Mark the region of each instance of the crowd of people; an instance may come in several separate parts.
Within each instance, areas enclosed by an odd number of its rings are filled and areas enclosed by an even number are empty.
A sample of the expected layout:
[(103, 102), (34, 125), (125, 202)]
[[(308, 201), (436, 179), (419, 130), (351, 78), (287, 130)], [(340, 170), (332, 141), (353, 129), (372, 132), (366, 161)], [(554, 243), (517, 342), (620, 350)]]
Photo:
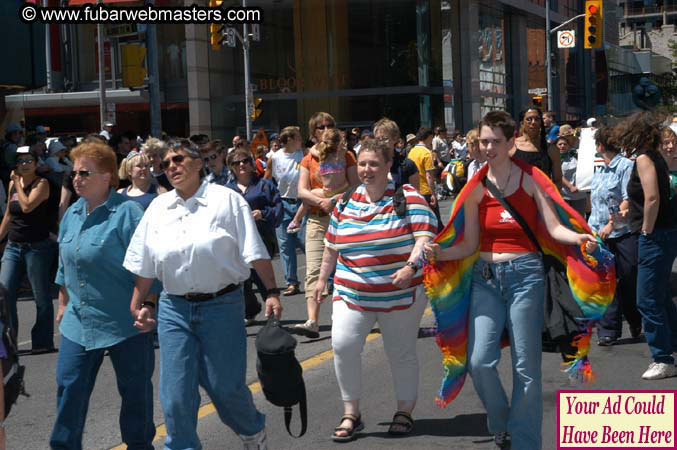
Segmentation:
[[(601, 244), (614, 254), (618, 284), (617, 295), (596, 327), (599, 346), (618, 344), (626, 318), (632, 339), (645, 335), (653, 360), (641, 377), (649, 380), (677, 376), (673, 353), (677, 351), (677, 310), (670, 291), (670, 272), (677, 253), (677, 136), (659, 113), (637, 113), (615, 126), (588, 120), (599, 160), (588, 188), (577, 183), (579, 129), (554, 123), (554, 114), (528, 107), (516, 121), (506, 112), (490, 112), (468, 133), (423, 127), (405, 136), (394, 121), (383, 117), (367, 129), (339, 129), (333, 115), (321, 111), (309, 118), (307, 141), (300, 126), (289, 126), (269, 136), (260, 129), (251, 141), (236, 135), (231, 144), (204, 136), (140, 140), (132, 133), (118, 134), (109, 122), (99, 134), (47, 140), (44, 126), (25, 138), (19, 125), (7, 127), (0, 163), (4, 207), (0, 239), (6, 239), (0, 271), (13, 328), (19, 328), (16, 301), (24, 276), (30, 283), (38, 312), (31, 332), (32, 354), (54, 352), (54, 322), (61, 332), (57, 371), (57, 415), (49, 443), (52, 449), (81, 449), (88, 402), (105, 352), (111, 356), (121, 397), (120, 428), (123, 442), (131, 449), (151, 449), (154, 436), (152, 375), (155, 363), (153, 331), (157, 336), (161, 369), (159, 395), (167, 428), (166, 449), (200, 448), (196, 427), (200, 385), (208, 392), (222, 421), (240, 436), (246, 449), (266, 449), (265, 420), (246, 385), (246, 330), (261, 312), (280, 317), (283, 307), (280, 296), (304, 295), (308, 314), (294, 330), (310, 338), (320, 338), (319, 310), (326, 298), (332, 301), (331, 339), (344, 413), (330, 439), (350, 442), (362, 428), (361, 352), (367, 335), (378, 321), (393, 376), (396, 407), (388, 433), (400, 436), (412, 433), (419, 376), (416, 342), (420, 320), (429, 299), (424, 288), (424, 265), (479, 256), (473, 265), (468, 324), (467, 369), (488, 415), (488, 426), (498, 448), (541, 449), (542, 392), (541, 362), (545, 277), (540, 250), (500, 200), (507, 199), (530, 229), (543, 228), (561, 245), (582, 246), (591, 254)], [(464, 198), (464, 239), (445, 249), (434, 241), (449, 219), (440, 215), (439, 200), (456, 195), (470, 179), (475, 181)], [(533, 176), (535, 167), (544, 173), (594, 234), (577, 233), (563, 224), (544, 185)], [(513, 355), (513, 397), (509, 402), (498, 376), (501, 330), (507, 328)], [(271, 260), (278, 254), (285, 283), (278, 289)], [(58, 304), (55, 321), (51, 285), (58, 285)], [(305, 270), (299, 274), (297, 251), (305, 252)]]

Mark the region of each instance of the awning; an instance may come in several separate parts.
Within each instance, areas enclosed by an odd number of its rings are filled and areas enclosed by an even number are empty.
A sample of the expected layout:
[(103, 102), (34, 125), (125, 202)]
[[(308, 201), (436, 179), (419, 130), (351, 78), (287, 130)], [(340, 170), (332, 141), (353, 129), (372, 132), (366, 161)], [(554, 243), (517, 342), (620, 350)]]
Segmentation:
[[(99, 91), (85, 91), (83, 92), (41, 93), (24, 93), (5, 96), (5, 105), (7, 109), (23, 109), (28, 108), (51, 107), (79, 106), (84, 105), (99, 105)], [(117, 89), (119, 90), (106, 90), (106, 102), (119, 104), (132, 103), (147, 103), (149, 100), (148, 92), (144, 90)], [(163, 94), (161, 101), (165, 100)]]

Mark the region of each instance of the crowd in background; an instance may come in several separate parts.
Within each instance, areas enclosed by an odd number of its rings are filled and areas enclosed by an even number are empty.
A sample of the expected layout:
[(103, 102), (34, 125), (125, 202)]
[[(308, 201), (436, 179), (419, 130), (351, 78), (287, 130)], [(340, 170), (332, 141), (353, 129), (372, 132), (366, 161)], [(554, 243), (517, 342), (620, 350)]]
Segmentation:
[[(0, 282), (5, 287), (12, 327), (19, 328), (16, 303), (24, 278), (28, 278), (38, 311), (31, 332), (32, 354), (55, 352), (52, 287), (56, 279), (59, 299), (56, 320), (61, 332), (57, 378), (58, 414), (50, 442), (52, 448), (80, 448), (89, 395), (105, 351), (110, 352), (123, 400), (120, 424), (123, 440), (131, 448), (152, 448), (153, 339), (138, 331), (158, 330), (162, 369), (160, 395), (168, 429), (167, 449), (199, 446), (194, 421), (198, 383), (207, 389), (223, 421), (242, 437), (245, 448), (266, 448), (264, 422), (244, 384), (245, 355), (244, 326), (252, 325), (260, 312), (279, 315), (282, 310), (270, 260), (279, 253), (284, 276), (283, 296), (304, 294), (308, 314), (295, 330), (312, 338), (320, 337), (319, 308), (327, 295), (334, 301), (331, 331), (344, 414), (331, 439), (349, 441), (363, 426), (359, 407), (361, 346), (374, 321), (380, 324), (393, 372), (397, 404), (390, 433), (399, 436), (410, 433), (419, 377), (414, 334), (427, 300), (422, 285), (423, 257), (457, 259), (480, 248), (485, 266), (475, 268), (485, 280), (475, 288), (486, 297), (500, 298), (486, 273), (506, 271), (515, 280), (534, 284), (533, 291), (510, 294), (511, 298), (539, 298), (539, 278), (529, 281), (520, 273), (541, 271), (535, 247), (516, 243), (519, 230), (494, 230), (492, 198), (483, 187), (466, 207), (478, 214), (475, 239), (444, 253), (431, 242), (448, 220), (440, 214), (439, 201), (455, 196), (475, 176), (487, 177), (506, 195), (534, 205), (523, 213), (531, 221), (544, 220), (553, 236), (566, 244), (592, 244), (593, 236), (572, 234), (558, 227), (542, 192), (521, 169), (523, 163), (541, 169), (615, 257), (618, 280), (617, 296), (597, 327), (598, 345), (614, 345), (621, 339), (624, 317), (634, 340), (644, 332), (652, 357), (645, 380), (677, 376), (673, 354), (677, 349), (677, 313), (668, 282), (677, 252), (677, 124), (656, 113), (638, 113), (611, 127), (591, 117), (585, 124), (592, 134), (597, 155), (591, 185), (581, 190), (577, 184), (581, 128), (556, 123), (554, 115), (529, 107), (514, 121), (506, 113), (487, 115), (475, 130), (449, 132), (442, 126), (404, 134), (394, 121), (382, 117), (369, 128), (341, 129), (331, 115), (322, 111), (309, 118), (307, 140), (300, 126), (290, 126), (271, 134), (259, 129), (251, 140), (236, 135), (230, 143), (195, 134), (188, 139), (140, 137), (131, 132), (121, 133), (109, 122), (99, 134), (50, 138), (48, 129), (40, 125), (29, 133), (15, 123), (7, 127), (0, 157), (0, 240), (6, 240), (0, 270)], [(484, 368), (498, 362), (478, 351), (469, 371), (489, 415), (490, 427), (500, 448), (508, 448), (511, 436), (519, 448), (540, 448), (540, 437), (495, 411), (502, 387)], [(538, 422), (540, 396), (531, 394), (512, 403)], [(540, 381), (540, 361), (530, 346), (520, 355), (536, 364), (524, 374)], [(218, 318), (240, 321), (226, 333), (217, 326)], [(196, 332), (190, 317), (205, 317), (207, 325)], [(130, 299), (131, 304), (110, 306), (111, 295)], [(305, 272), (299, 274), (298, 251), (305, 251)], [(541, 389), (515, 377), (524, 392)], [(539, 329), (523, 339), (540, 342)], [(237, 366), (236, 375), (226, 374), (228, 364)], [(491, 316), (495, 313), (477, 309), (473, 314)], [(369, 241), (369, 251), (354, 254)], [(136, 322), (129, 325), (130, 310)]]

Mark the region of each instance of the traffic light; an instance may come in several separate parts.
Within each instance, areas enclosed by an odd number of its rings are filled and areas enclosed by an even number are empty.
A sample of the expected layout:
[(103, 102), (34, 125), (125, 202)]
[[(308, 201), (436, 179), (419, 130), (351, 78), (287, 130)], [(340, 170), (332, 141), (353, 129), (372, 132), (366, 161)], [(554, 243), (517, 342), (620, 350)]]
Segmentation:
[(224, 0), (209, 0), (209, 7), (215, 8), (213, 7), (219, 7), (222, 5), (223, 1)]
[(130, 88), (139, 87), (145, 85), (145, 79), (147, 75), (147, 71), (144, 63), (146, 55), (146, 48), (137, 43), (121, 45), (122, 73), (122, 80), (123, 86)]
[(222, 44), (223, 36), (222, 37), (224, 25), (216, 24), (210, 24), (210, 42), (213, 50), (219, 50)]
[(234, 28), (230, 27), (226, 27), (225, 30), (225, 42), (227, 46), (232, 48), (236, 47), (236, 32)]
[(585, 20), (584, 47), (587, 49), (597, 49), (602, 47), (603, 29), (603, 0), (587, 0), (585, 7)]
[(260, 106), (263, 100), (262, 98), (254, 98), (253, 101), (253, 106), (252, 110), (251, 117), (252, 120), (256, 120), (261, 114), (262, 112), (262, 108), (261, 110)]

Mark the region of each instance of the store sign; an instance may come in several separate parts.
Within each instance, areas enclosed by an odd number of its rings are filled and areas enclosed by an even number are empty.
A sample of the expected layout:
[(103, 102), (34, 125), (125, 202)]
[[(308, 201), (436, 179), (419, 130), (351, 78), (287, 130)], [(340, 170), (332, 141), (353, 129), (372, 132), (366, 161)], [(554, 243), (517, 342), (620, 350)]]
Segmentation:
[(545, 88), (533, 88), (528, 90), (528, 94), (532, 95), (541, 96), (545, 95), (547, 93), (547, 89)]
[(134, 23), (130, 23), (128, 24), (108, 24), (105, 28), (105, 33), (107, 38), (117, 38), (127, 36), (132, 36), (137, 34), (137, 25)]
[(575, 39), (575, 30), (561, 30), (557, 32), (557, 36), (558, 48), (574, 48), (576, 40)]

